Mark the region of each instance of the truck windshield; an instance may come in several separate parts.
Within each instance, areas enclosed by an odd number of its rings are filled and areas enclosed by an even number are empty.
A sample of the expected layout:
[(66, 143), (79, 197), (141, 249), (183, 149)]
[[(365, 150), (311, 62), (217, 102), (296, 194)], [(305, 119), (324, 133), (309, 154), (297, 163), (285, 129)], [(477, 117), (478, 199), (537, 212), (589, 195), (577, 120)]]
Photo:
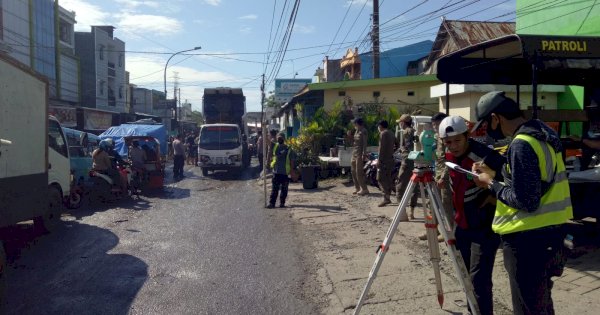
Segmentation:
[(237, 127), (229, 126), (216, 126), (214, 127), (206, 127), (202, 129), (200, 137), (199, 147), (203, 149), (214, 150), (225, 150), (237, 148), (240, 145), (239, 132)]

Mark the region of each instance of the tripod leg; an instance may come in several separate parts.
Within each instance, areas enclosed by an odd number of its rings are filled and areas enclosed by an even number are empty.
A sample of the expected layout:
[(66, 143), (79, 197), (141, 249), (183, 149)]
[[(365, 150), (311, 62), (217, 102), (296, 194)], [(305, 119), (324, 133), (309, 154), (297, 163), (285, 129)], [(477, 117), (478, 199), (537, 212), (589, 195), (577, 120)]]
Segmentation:
[[(425, 193), (424, 183), (419, 183), (419, 186), (421, 194), (421, 198), (424, 211), (424, 215), (426, 231), (431, 262), (433, 266), (435, 279), (438, 302), (441, 308), (442, 306), (443, 308), (444, 296), (441, 279), (440, 264), (440, 252), (437, 237), (437, 223), (431, 211), (428, 211), (426, 204), (427, 199)], [(433, 202), (430, 203), (433, 207)]]
[(477, 301), (475, 297), (474, 290), (469, 272), (460, 253), (456, 247), (453, 232), (447, 229), (450, 225), (444, 211), (443, 212), (441, 198), (438, 190), (432, 183), (428, 183), (426, 187), (428, 193), (431, 198), (433, 214), (442, 221), (442, 227), (440, 230), (446, 241), (448, 252), (458, 276), (461, 285), (466, 294), (472, 315), (479, 315), (480, 313)]
[(377, 256), (368, 277), (367, 282), (361, 294), (354, 311), (354, 315), (358, 315), (367, 296), (371, 286), (383, 262), (384, 257), (388, 250), (394, 235), (400, 222), (401, 214), (405, 209), (409, 201), (416, 186), (416, 182), (411, 180), (408, 185), (393, 218), (392, 223), (388, 230), (385, 238), (377, 250)]

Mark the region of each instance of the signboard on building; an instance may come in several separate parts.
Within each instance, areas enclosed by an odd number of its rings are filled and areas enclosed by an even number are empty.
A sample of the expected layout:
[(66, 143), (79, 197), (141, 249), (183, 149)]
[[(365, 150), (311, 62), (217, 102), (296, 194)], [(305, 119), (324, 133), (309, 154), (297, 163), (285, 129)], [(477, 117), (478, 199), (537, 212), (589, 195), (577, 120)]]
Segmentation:
[(110, 112), (106, 112), (86, 109), (84, 112), (84, 130), (106, 130), (112, 126), (112, 122), (113, 114)]
[(157, 104), (156, 102), (153, 109), (156, 110), (158, 110), (170, 108), (172, 109), (176, 107), (176, 100), (174, 99), (171, 99), (167, 100), (158, 100)]
[(308, 84), (313, 81), (310, 79), (275, 79), (275, 101), (279, 103), (283, 104), (291, 100), (293, 96), (297, 94)]
[(49, 106), (49, 115), (51, 115), (58, 119), (62, 126), (72, 128), (77, 126), (76, 108), (70, 107), (61, 107)]

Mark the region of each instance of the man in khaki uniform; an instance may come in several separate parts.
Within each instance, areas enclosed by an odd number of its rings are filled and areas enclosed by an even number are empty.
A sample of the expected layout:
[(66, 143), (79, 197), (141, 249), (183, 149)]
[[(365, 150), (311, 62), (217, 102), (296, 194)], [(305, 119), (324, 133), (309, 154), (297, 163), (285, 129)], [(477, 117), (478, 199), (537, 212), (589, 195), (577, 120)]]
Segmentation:
[(378, 128), (380, 135), (378, 154), (377, 174), (377, 178), (385, 199), (377, 206), (382, 207), (391, 203), (390, 197), (392, 188), (392, 170), (394, 166), (394, 158), (393, 158), (395, 138), (393, 134), (388, 128), (388, 123), (385, 119), (378, 123)]
[(439, 126), (442, 120), (448, 116), (444, 113), (438, 113), (432, 116), (432, 125), (435, 133), (436, 147), (435, 180), (440, 190), (442, 202), (442, 205), (450, 223), (453, 224), (454, 213), (452, 201), (452, 193), (450, 189), (449, 173), (446, 165), (445, 164), (446, 161), (445, 156), (446, 148), (444, 142), (439, 136)]
[[(414, 167), (414, 161), (407, 158), (412, 149), (413, 151), (415, 138), (415, 131), (412, 127), (412, 117), (407, 114), (403, 114), (397, 121), (400, 125), (402, 134), (398, 151), (401, 153), (402, 163), (398, 175), (396, 189), (396, 197), (399, 204), (410, 181)], [(414, 208), (417, 202), (417, 194), (413, 193), (410, 202), (410, 218), (414, 220)], [(400, 221), (406, 221), (410, 220), (404, 208), (400, 216)]]
[(353, 123), (354, 123), (355, 130), (353, 142), (354, 146), (353, 149), (353, 153), (351, 161), (351, 169), (352, 177), (355, 187), (355, 192), (352, 194), (362, 195), (366, 195), (370, 192), (367, 187), (364, 171), (364, 159), (366, 155), (367, 139), (367, 131), (364, 126), (364, 122), (362, 118), (356, 118)]

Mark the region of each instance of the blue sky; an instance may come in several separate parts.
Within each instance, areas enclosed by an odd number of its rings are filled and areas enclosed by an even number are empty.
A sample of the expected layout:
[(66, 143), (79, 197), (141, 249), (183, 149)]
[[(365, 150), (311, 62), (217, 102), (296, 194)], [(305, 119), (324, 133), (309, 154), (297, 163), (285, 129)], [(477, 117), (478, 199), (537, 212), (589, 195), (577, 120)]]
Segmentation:
[[(274, 38), (284, 4), (288, 2), (274, 46), (277, 51), (289, 17), (294, 0), (63, 0), (58, 1), (63, 7), (76, 12), (76, 31), (89, 31), (89, 25), (112, 25), (116, 27), (114, 36), (126, 42), (126, 67), (130, 74), (130, 82), (142, 87), (163, 90), (163, 70), (170, 53), (201, 46), (196, 56), (178, 55), (170, 61), (167, 73), (168, 90), (172, 91), (174, 71), (178, 72), (182, 100), (188, 99), (196, 110), (201, 108), (202, 88), (218, 86), (243, 87), (249, 112), (260, 110), (260, 75), (264, 72), (270, 37)], [(370, 51), (371, 47), (366, 38), (372, 10), (372, 0), (301, 0), (293, 33), (277, 78), (292, 78), (296, 72), (298, 78), (311, 78), (325, 55), (339, 59), (347, 48), (358, 47), (360, 52)], [(442, 15), (449, 19), (514, 21), (515, 0), (379, 0), (382, 51), (435, 37)], [(267, 76), (273, 67), (271, 63), (266, 68)], [(266, 90), (274, 90), (271, 81)], [(270, 63), (276, 55), (270, 54)], [(272, 34), (271, 27), (273, 14), (274, 18)]]

